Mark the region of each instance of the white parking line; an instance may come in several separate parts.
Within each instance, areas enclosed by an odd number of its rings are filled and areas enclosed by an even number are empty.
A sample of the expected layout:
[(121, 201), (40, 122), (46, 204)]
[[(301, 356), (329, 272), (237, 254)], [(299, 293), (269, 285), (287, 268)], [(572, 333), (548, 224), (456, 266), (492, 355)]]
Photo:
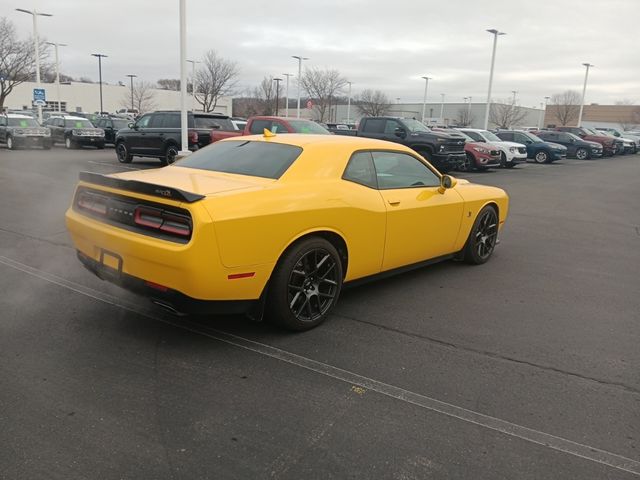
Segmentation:
[(640, 476), (640, 462), (623, 456), (484, 414), (461, 407), (382, 382), (265, 344), (183, 320), (178, 322), (162, 316), (149, 309), (122, 300), (0, 255), (0, 263), (14, 269), (83, 295), (155, 320), (225, 343), (288, 363), (352, 385), (358, 386), (407, 403), (514, 437), (597, 463)]
[(140, 170), (139, 168), (131, 167), (120, 165), (115, 165), (111, 163), (107, 163), (89, 160), (87, 163), (90, 163), (107, 167), (115, 168), (119, 168), (133, 170)]

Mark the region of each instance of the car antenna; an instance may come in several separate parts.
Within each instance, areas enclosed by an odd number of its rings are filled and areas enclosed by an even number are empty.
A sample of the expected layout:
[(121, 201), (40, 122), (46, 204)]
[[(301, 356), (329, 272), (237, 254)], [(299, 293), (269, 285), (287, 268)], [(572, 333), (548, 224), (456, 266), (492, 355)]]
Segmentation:
[(264, 127), (263, 136), (266, 138), (274, 137), (277, 135), (269, 130), (270, 129), (265, 128)]

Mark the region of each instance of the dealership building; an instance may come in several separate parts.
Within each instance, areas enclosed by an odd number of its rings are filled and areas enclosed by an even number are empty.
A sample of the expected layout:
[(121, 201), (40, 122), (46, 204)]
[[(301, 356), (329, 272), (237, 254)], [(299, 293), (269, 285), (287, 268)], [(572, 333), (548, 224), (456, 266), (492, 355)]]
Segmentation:
[[(45, 89), (46, 101), (45, 110), (57, 110), (57, 103), (59, 98), (61, 105), (61, 110), (69, 112), (85, 112), (92, 113), (100, 111), (100, 85), (96, 83), (82, 83), (76, 82), (60, 83), (58, 99), (58, 86), (54, 83), (43, 83), (40, 87), (34, 82), (25, 82), (15, 87), (5, 101), (4, 109), (17, 110), (32, 109), (33, 93), (34, 89), (41, 88)], [(115, 112), (123, 108), (131, 108), (131, 90), (125, 85), (102, 84), (102, 102), (104, 111)], [(149, 110), (180, 110), (180, 91), (157, 89), (151, 89), (151, 99), (149, 103)], [(214, 109), (215, 112), (228, 115), (232, 115), (232, 104), (231, 97), (222, 97)], [(197, 111), (200, 106), (189, 94), (188, 103), (188, 109), (194, 107)]]

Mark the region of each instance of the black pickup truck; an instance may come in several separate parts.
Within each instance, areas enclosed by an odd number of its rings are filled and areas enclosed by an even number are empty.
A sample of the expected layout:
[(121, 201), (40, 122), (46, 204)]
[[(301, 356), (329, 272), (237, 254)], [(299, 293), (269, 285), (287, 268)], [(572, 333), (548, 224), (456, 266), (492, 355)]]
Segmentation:
[[(159, 158), (163, 164), (170, 164), (174, 162), (181, 148), (181, 127), (179, 111), (157, 111), (150, 113), (144, 114), (126, 128), (118, 130), (115, 139), (115, 147), (118, 160), (122, 163), (130, 163), (134, 156)], [(211, 129), (232, 131), (236, 129), (228, 116), (219, 114), (188, 112), (188, 149), (194, 151), (209, 144)]]
[(361, 119), (357, 131), (351, 130), (333, 130), (334, 134), (356, 136), (385, 140), (403, 144), (413, 149), (425, 158), (440, 171), (445, 173), (463, 164), (466, 157), (464, 149), (465, 140), (458, 135), (453, 135), (442, 132), (434, 132), (417, 120), (397, 117), (366, 117)]

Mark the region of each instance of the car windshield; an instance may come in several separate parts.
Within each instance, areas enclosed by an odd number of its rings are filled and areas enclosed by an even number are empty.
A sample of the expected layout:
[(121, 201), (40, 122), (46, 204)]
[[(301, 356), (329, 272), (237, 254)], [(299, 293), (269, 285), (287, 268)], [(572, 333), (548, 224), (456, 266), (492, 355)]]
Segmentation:
[[(597, 131), (597, 132), (588, 128), (584, 128), (583, 126), (583, 131), (588, 134), (591, 135), (602, 136), (606, 133), (605, 132)], [(608, 136), (606, 135), (604, 135), (604, 136)]]
[(65, 127), (68, 128), (73, 128), (77, 129), (84, 128), (94, 128), (92, 123), (89, 120), (85, 119), (65, 119)]
[(8, 118), (8, 126), (19, 127), (38, 127), (39, 125), (35, 119), (29, 118)]
[(569, 137), (570, 138), (577, 141), (581, 141), (582, 139), (576, 135), (575, 134), (566, 132), (566, 133)]
[(503, 140), (501, 139), (493, 133), (485, 130), (479, 132), (487, 141), (492, 142), (502, 142)]
[(317, 134), (328, 134), (332, 133), (320, 125), (314, 122), (302, 120), (289, 120), (288, 122), (296, 133)]
[(113, 124), (113, 128), (117, 130), (121, 129), (129, 127), (128, 126), (129, 122), (125, 120), (112, 120)]
[(268, 143), (260, 141), (221, 141), (197, 151), (186, 158), (176, 163), (178, 166), (235, 174), (277, 179), (286, 171), (302, 152), (301, 147), (276, 143)]
[(194, 118), (195, 124), (195, 128), (216, 128), (220, 130), (229, 131), (237, 130), (236, 129), (233, 123), (229, 118), (219, 117), (200, 116), (196, 115)]
[(429, 132), (430, 130), (422, 123), (421, 122), (414, 119), (404, 119), (403, 121), (411, 133), (412, 132)]

